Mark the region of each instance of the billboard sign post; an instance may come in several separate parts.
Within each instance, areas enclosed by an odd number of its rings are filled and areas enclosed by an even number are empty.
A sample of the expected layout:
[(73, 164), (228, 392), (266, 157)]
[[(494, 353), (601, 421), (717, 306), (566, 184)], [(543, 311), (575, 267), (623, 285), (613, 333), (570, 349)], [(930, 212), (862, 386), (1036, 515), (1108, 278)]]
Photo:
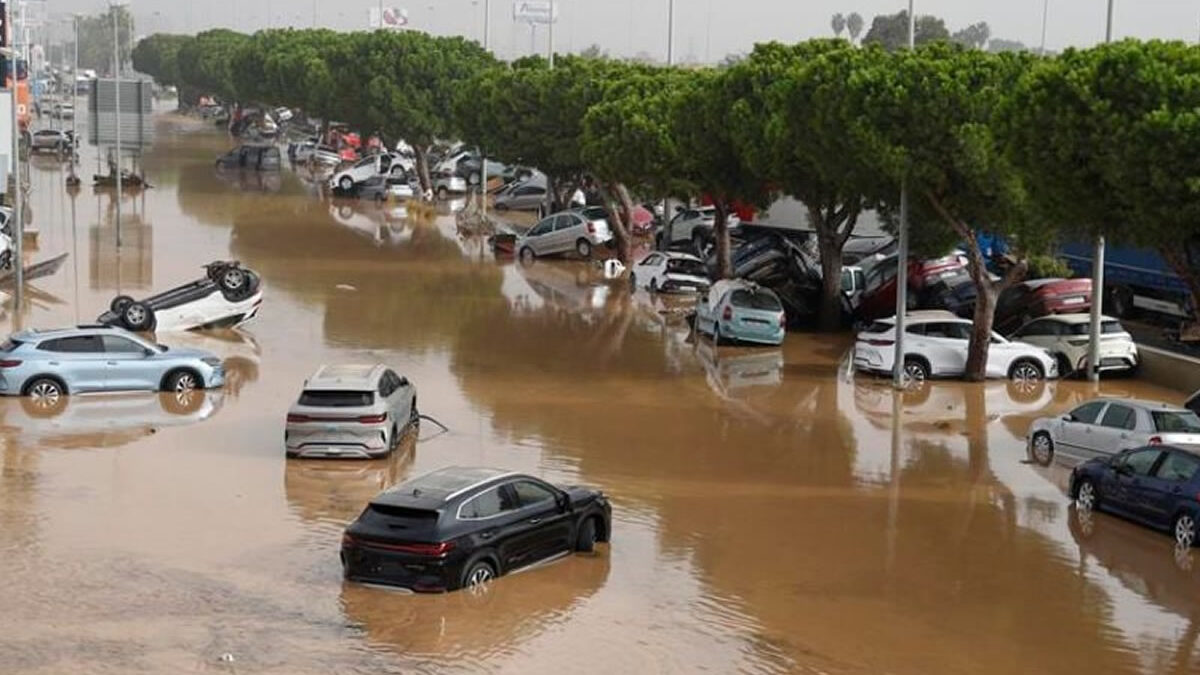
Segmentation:
[(368, 26), (370, 29), (401, 30), (408, 26), (408, 13), (406, 9), (381, 6), (377, 8), (370, 8), (368, 11)]
[(536, 24), (549, 24), (557, 21), (557, 7), (549, 0), (516, 0), (513, 4), (513, 13), (514, 21), (527, 23), (531, 25)]

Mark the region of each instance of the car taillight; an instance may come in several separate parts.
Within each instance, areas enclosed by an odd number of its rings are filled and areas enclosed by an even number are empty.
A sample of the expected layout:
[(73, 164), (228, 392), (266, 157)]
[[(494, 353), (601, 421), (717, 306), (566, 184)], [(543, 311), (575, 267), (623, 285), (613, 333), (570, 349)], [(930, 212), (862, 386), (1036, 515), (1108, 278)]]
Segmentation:
[(1160, 445), (1163, 443), (1163, 439), (1159, 436), (1152, 436), (1148, 441), (1148, 445)]
[(303, 423), (311, 421), (310, 417), (306, 415), (289, 413), (287, 416), (287, 422), (292, 423)]
[(357, 418), (357, 422), (364, 424), (379, 424), (385, 422), (387, 418), (386, 412), (378, 415), (361, 416)]
[(455, 548), (455, 543), (450, 541), (430, 544), (407, 544), (397, 546), (397, 550), (400, 550), (418, 555), (433, 556), (444, 556)]
[(869, 339), (865, 341), (870, 345), (875, 346), (890, 346), (894, 345), (894, 340), (886, 339)]
[(779, 324), (781, 328), (786, 328), (786, 316), (785, 314), (781, 314), (779, 318)]
[(344, 533), (342, 539), (342, 548), (352, 548), (356, 546), (358, 542), (355, 538), (348, 534)]
[(12, 368), (20, 366), (23, 362), (21, 360), (13, 359), (4, 359), (0, 361), (0, 368)]
[(589, 221), (587, 223), (587, 232), (590, 234), (595, 234), (595, 225), (593, 222)]
[(726, 306), (723, 311), (722, 318), (727, 321), (732, 319), (732, 309), (730, 306)]

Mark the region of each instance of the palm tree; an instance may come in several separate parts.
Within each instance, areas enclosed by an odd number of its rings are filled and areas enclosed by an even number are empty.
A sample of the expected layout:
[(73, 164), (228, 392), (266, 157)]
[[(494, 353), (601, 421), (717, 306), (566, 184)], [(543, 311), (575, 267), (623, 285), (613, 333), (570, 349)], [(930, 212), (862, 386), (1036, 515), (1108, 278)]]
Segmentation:
[(840, 37), (847, 24), (846, 18), (840, 13), (836, 13), (832, 16), (831, 25), (836, 37)]
[(852, 42), (857, 42), (858, 38), (862, 31), (864, 25), (864, 21), (861, 15), (856, 12), (852, 12), (846, 19), (846, 25), (850, 38)]

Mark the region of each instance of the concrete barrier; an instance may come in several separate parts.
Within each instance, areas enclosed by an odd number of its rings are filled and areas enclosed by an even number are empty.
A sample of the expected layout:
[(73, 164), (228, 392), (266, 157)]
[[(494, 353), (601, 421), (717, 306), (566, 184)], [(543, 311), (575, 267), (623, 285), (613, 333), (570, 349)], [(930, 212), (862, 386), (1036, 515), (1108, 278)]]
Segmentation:
[(1138, 344), (1141, 361), (1139, 376), (1155, 384), (1177, 390), (1187, 394), (1200, 390), (1200, 359)]

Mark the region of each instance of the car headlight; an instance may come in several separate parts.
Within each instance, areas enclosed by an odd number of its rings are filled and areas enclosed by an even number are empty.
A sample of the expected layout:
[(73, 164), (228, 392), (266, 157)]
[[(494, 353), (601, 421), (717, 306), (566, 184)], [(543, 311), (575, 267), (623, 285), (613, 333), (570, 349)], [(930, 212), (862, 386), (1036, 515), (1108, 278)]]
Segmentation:
[(222, 366), (222, 360), (218, 358), (214, 357), (204, 357), (200, 360), (205, 364), (215, 368)]

